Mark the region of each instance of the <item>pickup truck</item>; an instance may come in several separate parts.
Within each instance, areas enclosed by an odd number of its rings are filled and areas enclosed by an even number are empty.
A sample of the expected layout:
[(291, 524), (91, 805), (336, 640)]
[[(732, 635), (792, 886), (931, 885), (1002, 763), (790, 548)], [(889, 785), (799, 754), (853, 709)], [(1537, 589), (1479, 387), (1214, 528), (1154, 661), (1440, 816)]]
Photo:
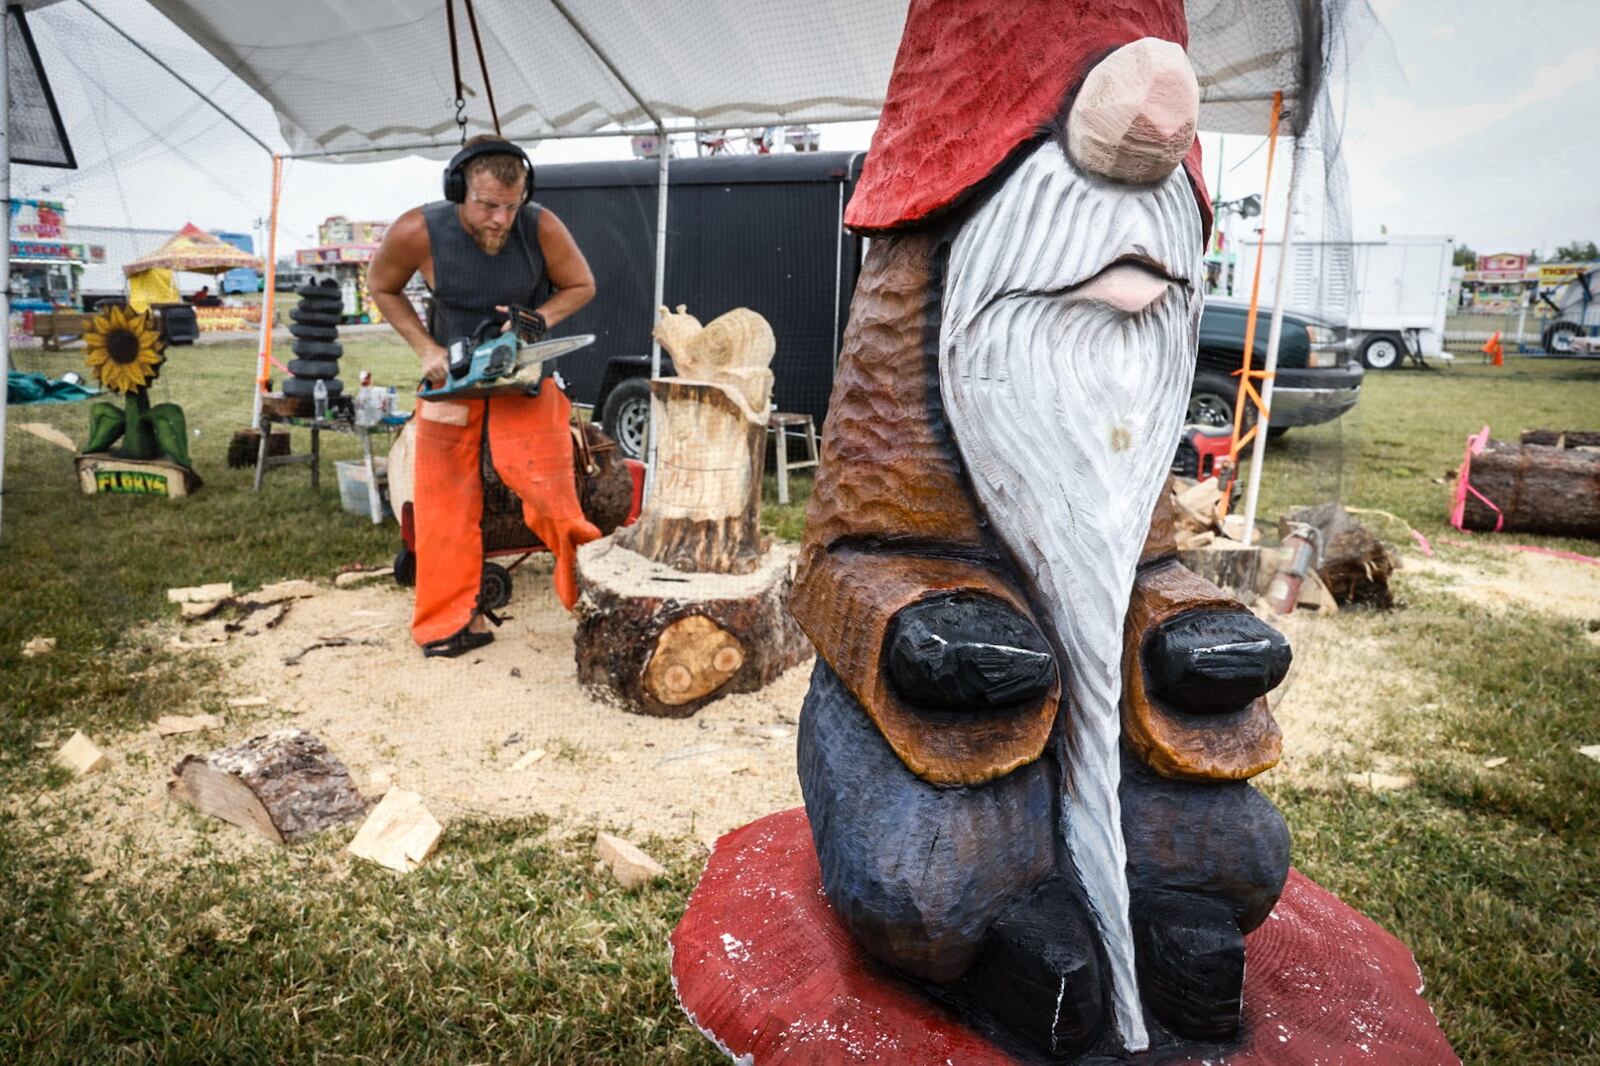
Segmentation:
[[(1334, 421), (1357, 404), (1365, 369), (1354, 356), (1348, 331), (1299, 313), (1286, 311), (1283, 317), (1277, 371), (1274, 383), (1269, 435), (1278, 436), (1292, 428)], [(1232, 424), (1238, 385), (1236, 373), (1242, 366), (1249, 303), (1224, 297), (1206, 297), (1202, 314), (1196, 372), (1185, 422), (1219, 428)], [(1272, 308), (1259, 307), (1252, 366), (1258, 370), (1265, 364)]]

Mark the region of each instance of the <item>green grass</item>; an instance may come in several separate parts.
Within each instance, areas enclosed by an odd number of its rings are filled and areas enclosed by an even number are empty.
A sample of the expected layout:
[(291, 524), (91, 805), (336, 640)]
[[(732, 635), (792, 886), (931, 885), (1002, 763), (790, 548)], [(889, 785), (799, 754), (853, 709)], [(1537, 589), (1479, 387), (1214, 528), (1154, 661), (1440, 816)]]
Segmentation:
[[(88, 860), (50, 842), (70, 839), (75, 815), (0, 814), (0, 1061), (721, 1062), (675, 1006), (664, 944), (699, 870), (688, 841), (651, 841), (670, 875), (649, 889), (625, 894), (592, 870), (589, 836), (547, 837), (539, 821), (453, 824), (447, 848), (405, 879), (344, 858), (341, 835), (247, 860), (201, 855), (150, 884), (109, 876), (85, 885)], [(1469, 1063), (1600, 1063), (1600, 766), (1572, 750), (1600, 740), (1600, 651), (1574, 622), (1473, 609), (1401, 571), (1402, 610), (1383, 615), (1340, 614), (1334, 628), (1383, 649), (1371, 671), (1410, 670), (1438, 702), (1390, 707), (1347, 760), (1357, 769), (1376, 752), (1418, 779), (1415, 789), (1383, 795), (1267, 783), (1294, 831), (1296, 865), (1400, 936), (1416, 953), (1441, 1024)], [(174, 349), (158, 392), (187, 408), (205, 489), (183, 503), (82, 497), (67, 454), (15, 429), (17, 422), (46, 421), (82, 441), (87, 407), (11, 408), (0, 573), (0, 794), (17, 798), (62, 787), (42, 748), (80, 724), (106, 742), (163, 712), (213, 708), (217, 669), (159, 648), (138, 626), (169, 615), (165, 588), (226, 579), (241, 587), (391, 559), (397, 534), (340, 511), (331, 468), (314, 494), (301, 468), (274, 471), (261, 495), (222, 462), (230, 432), (247, 422), (250, 344)], [(1372, 374), (1354, 418), (1272, 442), (1261, 513), (1329, 498), (1395, 512), (1437, 542), (1445, 537), (1451, 486), (1433, 482), (1459, 463), (1464, 437), (1487, 421), (1501, 438), (1535, 426), (1593, 428), (1600, 405), (1600, 363), (1511, 360), (1508, 367)], [(345, 365), (404, 387), (415, 375), (410, 353), (381, 334), (348, 340)], [(798, 535), (811, 480), (797, 476), (791, 505), (776, 507), (770, 474), (763, 527), (780, 538)], [(53, 373), (76, 367), (81, 355), (17, 352), (18, 366)], [(19, 646), (36, 634), (58, 637), (57, 655), (25, 660)], [(1597, 554), (1593, 542), (1508, 538)], [(326, 441), (329, 457), (354, 457), (353, 439)], [(1480, 765), (1491, 754), (1512, 760), (1492, 773)], [(1487, 547), (1455, 557), (1493, 560)]]

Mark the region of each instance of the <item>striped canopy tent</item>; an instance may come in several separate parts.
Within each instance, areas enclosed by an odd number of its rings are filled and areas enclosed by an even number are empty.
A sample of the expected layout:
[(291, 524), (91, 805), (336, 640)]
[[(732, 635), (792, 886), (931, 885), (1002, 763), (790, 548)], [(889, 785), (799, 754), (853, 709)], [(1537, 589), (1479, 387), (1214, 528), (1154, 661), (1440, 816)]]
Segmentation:
[(241, 250), (189, 223), (155, 251), (125, 264), (123, 270), (128, 277), (154, 269), (216, 274), (237, 268), (261, 270), (263, 259)]

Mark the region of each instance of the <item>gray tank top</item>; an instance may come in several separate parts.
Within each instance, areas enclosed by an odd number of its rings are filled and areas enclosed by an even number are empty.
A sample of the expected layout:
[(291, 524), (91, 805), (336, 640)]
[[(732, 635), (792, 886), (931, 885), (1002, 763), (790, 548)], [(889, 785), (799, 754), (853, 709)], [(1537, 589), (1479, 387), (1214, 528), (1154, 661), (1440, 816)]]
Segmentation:
[(495, 256), (483, 252), (460, 222), (455, 202), (435, 201), (422, 208), (429, 236), (434, 276), (433, 301), (428, 326), (435, 341), (447, 345), (456, 338), (471, 334), (484, 319), (497, 317), (496, 305), (518, 304), (536, 308), (550, 288), (546, 265), (537, 237), (541, 206), (534, 202), (522, 206), (505, 244)]

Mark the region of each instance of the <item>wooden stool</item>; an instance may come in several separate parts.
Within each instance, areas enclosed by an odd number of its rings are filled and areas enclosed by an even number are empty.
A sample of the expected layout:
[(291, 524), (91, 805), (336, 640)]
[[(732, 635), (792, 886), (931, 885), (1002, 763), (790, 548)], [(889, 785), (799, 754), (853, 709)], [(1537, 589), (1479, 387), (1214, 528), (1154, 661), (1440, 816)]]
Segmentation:
[[(775, 453), (779, 504), (789, 504), (789, 472), (793, 470), (818, 467), (819, 463), (818, 443), (813, 418), (806, 414), (774, 412), (768, 418), (767, 426), (769, 431), (775, 435)], [(800, 427), (807, 447), (807, 460), (791, 462), (788, 457), (788, 438), (792, 427)]]

